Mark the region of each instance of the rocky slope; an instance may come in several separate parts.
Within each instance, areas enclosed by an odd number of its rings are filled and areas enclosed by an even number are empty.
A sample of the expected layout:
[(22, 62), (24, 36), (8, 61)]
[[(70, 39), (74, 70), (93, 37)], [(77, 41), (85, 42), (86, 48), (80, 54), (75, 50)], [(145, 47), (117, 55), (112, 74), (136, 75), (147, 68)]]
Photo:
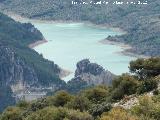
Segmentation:
[(96, 63), (92, 63), (88, 60), (90, 59), (84, 59), (80, 61), (77, 64), (77, 69), (76, 69), (74, 78), (73, 78), (69, 81), (67, 83), (65, 90), (69, 91), (70, 93), (74, 93), (74, 94), (88, 87), (99, 85), (111, 85), (112, 81), (112, 80), (116, 78), (116, 76), (109, 71), (104, 69), (104, 68)]
[(23, 90), (23, 86), (29, 86), (36, 85), (38, 81), (38, 78), (34, 69), (26, 64), (26, 62), (17, 55), (16, 54), (14, 50), (8, 47), (1, 44), (0, 45), (0, 58), (1, 56), (0, 63), (0, 74), (1, 72), (0, 78), (3, 85), (14, 85), (20, 83), (22, 83), (22, 88)]
[[(28, 47), (29, 44), (36, 41), (43, 39), (43, 35), (31, 24), (29, 23), (25, 23), (23, 24), (15, 21), (5, 15), (0, 13), (0, 91), (0, 99), (1, 97), (0, 104), (0, 110), (1, 110), (10, 104), (13, 104), (16, 100), (29, 98), (27, 99), (30, 100), (32, 94), (34, 99), (41, 97), (42, 97), (49, 91), (53, 91), (65, 85), (64, 81), (60, 80), (59, 75), (61, 73), (61, 69), (55, 63), (48, 60), (44, 59), (42, 55), (40, 55), (36, 52)], [(6, 100), (6, 102), (4, 105), (4, 100)]]
[(75, 72), (75, 78), (79, 78), (84, 81), (86, 81), (88, 85), (95, 85), (106, 84), (110, 85), (111, 84), (113, 79), (114, 79), (115, 75), (110, 72), (106, 70), (101, 66), (95, 63), (91, 63), (88, 59), (85, 59), (77, 63), (77, 68)]

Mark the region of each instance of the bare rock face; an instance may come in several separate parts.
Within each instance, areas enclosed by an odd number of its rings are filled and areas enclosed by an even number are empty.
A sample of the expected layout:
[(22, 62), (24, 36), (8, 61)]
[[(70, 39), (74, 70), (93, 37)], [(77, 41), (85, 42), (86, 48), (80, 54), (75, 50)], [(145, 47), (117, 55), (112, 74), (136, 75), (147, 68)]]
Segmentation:
[(89, 73), (95, 75), (95, 76), (100, 74), (104, 71), (106, 70), (102, 69), (104, 68), (99, 65), (95, 63), (89, 63), (91, 62), (87, 59), (85, 59), (77, 63), (77, 68), (75, 73), (75, 77), (82, 74), (83, 73)]
[(9, 85), (13, 86), (20, 83), (22, 84), (21, 89), (24, 86), (35, 86), (38, 81), (37, 75), (36, 74), (33, 68), (29, 67), (25, 62), (24, 60), (19, 57), (15, 53), (11, 48), (1, 45), (0, 46), (0, 75), (1, 85)]
[(131, 109), (131, 108), (139, 103), (138, 96), (137, 96), (133, 94), (134, 95), (126, 96), (120, 101), (112, 104), (113, 107), (121, 107), (125, 109)]
[[(11, 98), (16, 100), (17, 101), (23, 99), (27, 100), (26, 98), (31, 98), (29, 100), (33, 100), (33, 98), (40, 98), (44, 96), (48, 91), (53, 91), (57, 89), (58, 89), (59, 86), (57, 84), (51, 83), (47, 86), (42, 83), (39, 79), (37, 74), (35, 70), (32, 66), (32, 65), (27, 64), (25, 60), (22, 58), (10, 47), (3, 45), (0, 42), (0, 88), (7, 88), (8, 91), (10, 91), (10, 95), (8, 99), (10, 99)], [(6, 98), (5, 96), (1, 96), (1, 90), (0, 92), (0, 97)], [(3, 104), (0, 100), (0, 106), (4, 105)], [(5, 93), (8, 94), (9, 92)], [(61, 83), (60, 84), (61, 86)]]
[(101, 66), (95, 63), (91, 63), (88, 59), (85, 59), (77, 63), (77, 68), (75, 72), (75, 78), (78, 78), (82, 80), (82, 81), (86, 81), (88, 85), (93, 85), (108, 84), (110, 85), (111, 84), (113, 79), (114, 79), (115, 75), (111, 73), (112, 72), (106, 70)]
[(24, 60), (20, 59), (11, 48), (5, 46), (0, 44), (0, 100), (0, 111), (1, 111), (7, 107), (8, 105), (12, 105), (15, 104), (15, 100), (17, 99), (16, 95), (17, 95), (17, 97), (20, 92), (21, 91), (25, 91), (27, 88), (28, 87), (34, 86), (37, 82), (38, 80), (35, 72), (34, 69), (33, 69), (26, 64)]

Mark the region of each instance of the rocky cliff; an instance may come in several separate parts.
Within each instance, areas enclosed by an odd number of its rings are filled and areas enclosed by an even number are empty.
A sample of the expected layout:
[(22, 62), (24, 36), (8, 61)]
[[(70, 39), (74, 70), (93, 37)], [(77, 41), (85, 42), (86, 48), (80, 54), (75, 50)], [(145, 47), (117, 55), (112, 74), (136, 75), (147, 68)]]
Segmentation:
[[(59, 74), (61, 73), (61, 70), (58, 65), (53, 62), (43, 58), (43, 56), (38, 54), (37, 52), (29, 48), (28, 45), (39, 40), (43, 40), (43, 36), (32, 24), (28, 23), (21, 23), (17, 22), (5, 15), (0, 13), (0, 111), (7, 106), (15, 103), (15, 100), (24, 99), (28, 98), (28, 100), (31, 100), (31, 98), (38, 98), (42, 97), (49, 91), (53, 91), (65, 85), (65, 82), (63, 81), (59, 78)], [(4, 105), (4, 103), (5, 99), (6, 101)], [(35, 96), (33, 97), (30, 96)]]
[(0, 74), (0, 78), (3, 86), (4, 85), (13, 85), (13, 86), (17, 84), (22, 83), (22, 86), (21, 86), (23, 89), (23, 86), (29, 86), (36, 85), (38, 81), (37, 75), (36, 74), (33, 68), (32, 68), (26, 64), (26, 62), (17, 55), (14, 50), (6, 46), (3, 46), (1, 43), (0, 46)]
[(101, 66), (95, 63), (91, 63), (88, 59), (85, 59), (77, 63), (77, 68), (75, 72), (75, 77), (74, 79), (78, 78), (82, 80), (82, 81), (86, 81), (88, 85), (94, 85), (107, 84), (111, 84), (113, 79), (114, 79), (115, 75), (111, 73), (112, 72), (106, 70)]

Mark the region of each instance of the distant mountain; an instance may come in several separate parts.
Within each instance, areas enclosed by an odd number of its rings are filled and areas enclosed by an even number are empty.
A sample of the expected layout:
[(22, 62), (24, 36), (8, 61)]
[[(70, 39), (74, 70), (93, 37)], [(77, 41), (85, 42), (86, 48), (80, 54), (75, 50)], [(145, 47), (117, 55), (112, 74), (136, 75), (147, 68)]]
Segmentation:
[[(10, 12), (14, 12), (23, 16), (28, 17), (33, 19), (56, 20), (60, 20), (69, 21), (67, 20), (76, 21), (88, 21), (92, 22), (96, 24), (106, 24), (113, 27), (119, 27), (128, 33), (124, 35), (107, 38), (109, 40), (121, 42), (131, 45), (133, 48), (127, 51), (130, 52), (150, 56), (160, 56), (160, 47), (159, 49), (160, 43), (160, 12), (159, 14), (160, 8), (160, 0), (148, 0), (148, 5), (137, 5), (132, 4), (128, 5), (116, 5), (110, 4), (106, 5), (92, 5), (94, 4), (86, 5), (73, 5), (71, 0), (35, 0), (1, 0), (0, 7), (1, 11)], [(81, 0), (72, 0), (76, 2), (81, 2)], [(92, 0), (94, 3), (100, 0)], [(110, 3), (114, 0), (106, 0)], [(125, 3), (129, 0), (121, 0)], [(140, 0), (132, 0), (132, 2), (136, 2)], [(91, 0), (85, 0), (87, 2)]]
[[(36, 41), (44, 39), (42, 34), (31, 24), (29, 23), (25, 23), (23, 24), (15, 21), (5, 15), (0, 13), (0, 90), (0, 110), (1, 110), (9, 104), (13, 104), (17, 99), (21, 99), (22, 97), (26, 97), (27, 93), (25, 92), (29, 92), (30, 94), (34, 93), (38, 91), (44, 92), (52, 91), (56, 89), (65, 85), (64, 81), (60, 80), (59, 75), (61, 71), (61, 70), (57, 65), (50, 61), (45, 59), (40, 55), (36, 52), (28, 47), (28, 45)], [(6, 103), (4, 104), (5, 99)]]

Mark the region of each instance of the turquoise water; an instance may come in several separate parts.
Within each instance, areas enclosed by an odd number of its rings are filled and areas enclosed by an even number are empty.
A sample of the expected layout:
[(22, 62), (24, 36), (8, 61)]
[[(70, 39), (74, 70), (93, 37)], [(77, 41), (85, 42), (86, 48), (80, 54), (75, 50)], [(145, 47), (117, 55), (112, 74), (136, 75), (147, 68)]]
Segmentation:
[(74, 76), (74, 70), (75, 72), (76, 67), (76, 63), (81, 60), (86, 58), (90, 59), (91, 62), (95, 62), (102, 66), (106, 69), (114, 73), (115, 74), (119, 75), (122, 73), (127, 72), (130, 70), (128, 68), (129, 62), (135, 58), (116, 53), (122, 51), (122, 49), (120, 46), (112, 45), (108, 45), (100, 43), (99, 41), (104, 39), (105, 38), (109, 35), (116, 35), (121, 34), (110, 29), (102, 28), (84, 24), (82, 23), (34, 23), (35, 26), (42, 32), (44, 36), (49, 42), (46, 43), (38, 46), (34, 48), (37, 52), (41, 53), (46, 58), (53, 61), (61, 67), (65, 69), (73, 72), (70, 76), (69, 76), (63, 79), (67, 81)]

